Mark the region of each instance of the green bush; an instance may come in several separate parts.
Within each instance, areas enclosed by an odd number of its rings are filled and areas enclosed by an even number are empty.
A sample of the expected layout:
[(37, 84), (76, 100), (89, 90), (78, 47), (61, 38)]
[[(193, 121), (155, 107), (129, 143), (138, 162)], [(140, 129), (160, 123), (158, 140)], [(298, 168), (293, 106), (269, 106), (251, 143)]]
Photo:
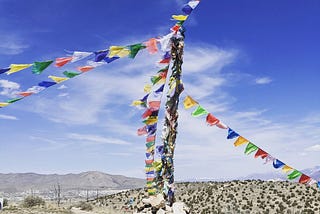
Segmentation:
[(45, 205), (45, 201), (40, 197), (36, 196), (28, 196), (24, 199), (23, 204), (23, 206), (28, 208), (31, 207)]

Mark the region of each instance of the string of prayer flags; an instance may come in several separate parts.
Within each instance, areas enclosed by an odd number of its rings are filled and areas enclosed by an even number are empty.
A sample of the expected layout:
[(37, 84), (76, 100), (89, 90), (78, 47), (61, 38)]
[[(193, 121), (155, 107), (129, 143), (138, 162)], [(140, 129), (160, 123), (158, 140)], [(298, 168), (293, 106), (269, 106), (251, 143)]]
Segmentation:
[(55, 66), (57, 67), (61, 67), (70, 62), (72, 62), (70, 61), (74, 58), (72, 57), (62, 57), (60, 58), (56, 58), (55, 62)]
[[(248, 155), (256, 151), (254, 158), (260, 157), (265, 160), (264, 164), (271, 162), (274, 168), (277, 169), (281, 168), (284, 173), (289, 173), (286, 178), (289, 180), (293, 180), (299, 177), (299, 183), (303, 184), (312, 185), (317, 183), (320, 190), (320, 181), (317, 181), (309, 176), (302, 173), (299, 170), (295, 169), (270, 155), (269, 153), (263, 150), (245, 138), (241, 136), (236, 132), (221, 122), (218, 118), (214, 117), (211, 113), (208, 113), (206, 121), (209, 125), (215, 125), (220, 128), (224, 129), (228, 129), (227, 139), (232, 139), (237, 138), (234, 143), (235, 147), (242, 145), (247, 144), (244, 153)], [(184, 106), (186, 110), (196, 105), (200, 106), (200, 104), (188, 95), (184, 100)]]
[(208, 111), (201, 106), (199, 104), (198, 107), (192, 112), (192, 116), (197, 117), (208, 114)]
[(19, 71), (23, 70), (32, 66), (34, 64), (11, 64), (10, 66), (10, 70), (5, 73), (8, 74), (8, 75)]
[(32, 72), (34, 74), (40, 74), (54, 61), (52, 60), (47, 60), (49, 61), (39, 62), (35, 62), (33, 63)]

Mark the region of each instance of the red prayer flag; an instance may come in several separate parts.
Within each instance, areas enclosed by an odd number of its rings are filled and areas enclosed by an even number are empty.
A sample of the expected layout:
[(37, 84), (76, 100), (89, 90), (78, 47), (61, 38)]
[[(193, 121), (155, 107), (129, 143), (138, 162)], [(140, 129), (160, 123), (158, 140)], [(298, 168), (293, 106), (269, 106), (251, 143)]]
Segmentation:
[(56, 58), (56, 61), (55, 66), (57, 67), (61, 67), (69, 62), (74, 58), (72, 57), (63, 57), (61, 58)]
[(151, 164), (155, 161), (152, 159), (150, 160), (145, 160), (145, 163), (147, 164)]
[(29, 96), (33, 94), (33, 92), (18, 92), (17, 94), (21, 95), (21, 96), (25, 97)]
[(255, 158), (261, 157), (263, 159), (267, 157), (268, 155), (268, 153), (259, 148), (254, 157)]
[(146, 110), (142, 115), (143, 120), (145, 118), (146, 118), (151, 115), (153, 111), (150, 109), (146, 109)]
[(155, 141), (156, 136), (154, 135), (155, 136), (150, 136), (146, 138), (146, 142), (151, 142)]
[(206, 118), (206, 123), (207, 121), (208, 125), (212, 126), (218, 124), (220, 122), (219, 119), (218, 119), (210, 113), (209, 113)]
[(77, 69), (82, 72), (86, 72), (91, 70), (96, 67), (92, 66), (81, 66), (83, 67), (78, 67)]
[(158, 110), (160, 107), (160, 103), (161, 105), (160, 101), (150, 101), (148, 104), (150, 108), (150, 109), (154, 110)]
[(146, 42), (145, 43), (147, 47), (147, 51), (148, 50), (150, 54), (154, 54), (158, 52), (157, 41), (157, 39), (153, 38), (150, 39)]
[(299, 183), (304, 184), (310, 181), (311, 177), (308, 176), (304, 174), (302, 174), (299, 180)]
[(146, 126), (143, 127), (138, 129), (137, 131), (137, 135), (140, 136), (146, 134), (147, 134), (147, 130)]

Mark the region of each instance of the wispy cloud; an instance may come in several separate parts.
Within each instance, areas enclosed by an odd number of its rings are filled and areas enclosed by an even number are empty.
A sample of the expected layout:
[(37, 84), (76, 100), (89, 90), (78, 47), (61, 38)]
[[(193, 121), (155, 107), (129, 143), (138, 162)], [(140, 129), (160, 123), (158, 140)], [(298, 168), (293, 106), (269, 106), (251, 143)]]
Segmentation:
[(1, 88), (0, 95), (1, 95), (9, 97), (14, 97), (18, 91), (20, 87), (20, 84), (19, 84), (15, 82), (10, 81), (2, 79), (0, 79), (0, 90)]
[(267, 84), (271, 83), (272, 81), (272, 79), (268, 77), (263, 77), (255, 79), (255, 83), (260, 85)]
[(18, 118), (14, 116), (8, 115), (0, 114), (0, 119), (11, 120), (18, 120)]
[(92, 144), (110, 144), (125, 145), (129, 145), (130, 143), (126, 141), (115, 138), (109, 138), (97, 135), (90, 135), (82, 134), (72, 133), (68, 135), (68, 137), (69, 139), (83, 141), (81, 142)]
[(318, 145), (314, 145), (309, 147), (305, 149), (305, 151), (312, 152), (320, 152), (320, 144), (316, 144)]
[(1, 43), (0, 44), (0, 54), (7, 55), (14, 55), (23, 53), (25, 49), (26, 49), (30, 46), (24, 42), (23, 39), (20, 38), (14, 35), (4, 35), (3, 32), (0, 36)]

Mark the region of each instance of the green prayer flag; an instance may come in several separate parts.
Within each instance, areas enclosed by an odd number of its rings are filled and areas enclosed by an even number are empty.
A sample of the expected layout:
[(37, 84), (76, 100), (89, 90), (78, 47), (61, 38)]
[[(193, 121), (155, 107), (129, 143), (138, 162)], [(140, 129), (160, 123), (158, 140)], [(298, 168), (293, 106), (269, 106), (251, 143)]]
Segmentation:
[(6, 101), (8, 103), (13, 103), (22, 99), (24, 98), (22, 97), (18, 98), (17, 98)]
[(155, 144), (154, 140), (153, 142), (150, 142), (146, 143), (146, 147), (149, 148), (155, 145)]
[(249, 142), (246, 147), (245, 150), (245, 154), (249, 155), (250, 154), (255, 151), (258, 150), (258, 147), (250, 142)]
[(192, 116), (197, 117), (208, 114), (208, 111), (203, 108), (203, 107), (199, 105), (197, 108), (198, 109), (196, 109), (192, 112)]
[(293, 179), (297, 178), (303, 174), (299, 171), (295, 169), (293, 172), (288, 175), (287, 174), (287, 178), (290, 180), (294, 180)]
[(128, 47), (130, 50), (130, 52), (129, 57), (131, 58), (135, 58), (135, 57), (140, 50), (145, 48), (147, 47), (140, 43), (138, 44), (136, 44), (128, 46)]
[(71, 78), (72, 78), (80, 74), (80, 73), (77, 72), (65, 71), (63, 73), (66, 77)]
[(52, 60), (48, 60), (50, 61), (38, 62), (34, 62), (33, 65), (32, 69), (32, 73), (37, 74), (41, 74), (43, 70), (44, 70), (54, 61)]
[(151, 79), (151, 81), (153, 84), (154, 85), (162, 79), (162, 77), (160, 76), (152, 76)]

